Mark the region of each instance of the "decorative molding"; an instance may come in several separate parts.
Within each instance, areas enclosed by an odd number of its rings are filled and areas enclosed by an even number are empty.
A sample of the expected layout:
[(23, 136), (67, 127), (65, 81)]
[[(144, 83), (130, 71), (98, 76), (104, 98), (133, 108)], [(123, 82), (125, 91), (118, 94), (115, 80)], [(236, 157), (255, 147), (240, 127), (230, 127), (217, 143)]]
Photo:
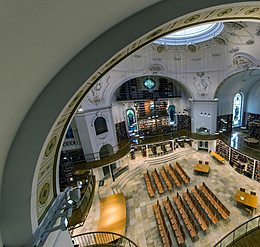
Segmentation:
[(100, 79), (90, 91), (92, 92), (86, 96), (91, 103), (96, 106), (97, 106), (101, 103), (104, 98), (104, 95), (105, 91), (109, 84), (110, 75), (108, 73), (101, 79)]
[(249, 58), (241, 55), (237, 56), (233, 59), (233, 64), (237, 67), (236, 70), (247, 69), (251, 68), (249, 67), (254, 67), (258, 66)]
[(149, 72), (153, 74), (156, 73), (156, 74), (159, 73), (163, 73), (165, 69), (164, 68), (161, 64), (157, 63), (154, 63), (154, 64), (149, 65), (147, 69), (148, 73), (149, 73)]
[(209, 93), (208, 93), (210, 85), (212, 84), (211, 80), (209, 76), (206, 76), (204, 72), (197, 72), (195, 77), (193, 78), (194, 82), (193, 83), (198, 93), (198, 94), (201, 98), (205, 98)]

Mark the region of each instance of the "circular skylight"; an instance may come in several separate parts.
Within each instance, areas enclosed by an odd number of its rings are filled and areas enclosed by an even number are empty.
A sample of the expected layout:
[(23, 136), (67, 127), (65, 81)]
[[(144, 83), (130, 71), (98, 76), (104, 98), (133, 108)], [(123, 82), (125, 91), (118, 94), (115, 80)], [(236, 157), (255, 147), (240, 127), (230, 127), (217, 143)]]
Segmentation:
[(201, 42), (208, 40), (216, 36), (223, 30), (224, 24), (222, 23), (212, 23), (210, 24), (206, 24), (193, 27), (181, 30), (170, 34), (154, 42), (156, 43), (172, 45), (182, 45)]

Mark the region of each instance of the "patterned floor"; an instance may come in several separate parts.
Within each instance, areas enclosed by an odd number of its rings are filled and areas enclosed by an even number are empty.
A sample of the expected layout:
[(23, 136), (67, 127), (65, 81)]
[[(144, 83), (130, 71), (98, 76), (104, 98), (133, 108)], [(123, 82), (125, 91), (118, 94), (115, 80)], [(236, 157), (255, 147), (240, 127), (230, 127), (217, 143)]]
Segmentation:
[[(168, 162), (160, 164), (148, 166), (145, 162), (146, 158), (142, 158), (141, 155), (136, 154), (136, 159), (129, 164), (130, 169), (119, 177), (113, 184), (110, 178), (106, 179), (103, 187), (97, 187), (92, 207), (83, 227), (79, 228), (74, 231), (74, 236), (83, 232), (96, 231), (99, 218), (99, 198), (103, 198), (122, 191), (125, 195), (127, 210), (127, 218), (125, 235), (136, 243), (141, 247), (156, 247), (163, 246), (158, 231), (152, 206), (158, 199), (163, 207), (162, 201), (168, 196), (172, 201), (183, 227), (186, 237), (186, 242), (181, 246), (193, 246), (197, 247), (212, 246), (219, 240), (229, 232), (244, 222), (259, 214), (259, 208), (255, 210), (252, 216), (246, 213), (241, 206), (237, 206), (234, 200), (236, 191), (241, 187), (246, 188), (247, 192), (251, 191), (256, 191), (257, 195), (260, 195), (260, 183), (257, 182), (237, 173), (228, 163), (222, 164), (217, 163), (206, 151), (197, 151), (187, 148), (187, 153), (171, 162), (173, 165), (177, 160), (186, 173), (190, 176), (191, 180), (189, 184), (176, 188), (171, 192), (167, 190), (161, 196), (157, 191), (154, 198), (150, 198), (147, 192), (142, 170), (152, 172), (156, 167), (158, 171), (163, 166), (168, 167)], [(199, 227), (199, 233), (195, 238), (191, 238), (179, 214), (172, 198), (177, 192), (182, 193), (188, 188), (191, 192), (195, 185), (200, 186), (204, 181), (211, 190), (231, 212), (230, 217), (226, 220), (222, 219), (216, 225), (210, 224), (209, 229), (203, 232)], [(210, 167), (209, 175), (194, 175), (193, 169), (198, 160), (209, 161)], [(176, 239), (167, 217), (166, 213), (163, 208), (164, 214), (174, 247), (177, 244)], [(121, 164), (128, 164), (125, 160)]]

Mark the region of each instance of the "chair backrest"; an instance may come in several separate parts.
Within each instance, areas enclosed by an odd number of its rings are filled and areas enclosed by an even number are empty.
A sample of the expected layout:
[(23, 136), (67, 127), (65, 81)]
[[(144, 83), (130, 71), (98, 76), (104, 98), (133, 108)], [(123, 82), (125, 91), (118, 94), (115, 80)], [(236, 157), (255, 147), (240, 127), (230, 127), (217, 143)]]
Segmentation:
[(240, 191), (245, 192), (245, 189), (244, 188), (240, 188)]
[(250, 191), (251, 196), (252, 195), (256, 195), (256, 192)]
[(209, 165), (209, 162), (205, 161), (205, 165)]
[(203, 161), (199, 160), (199, 164), (202, 164), (202, 162)]

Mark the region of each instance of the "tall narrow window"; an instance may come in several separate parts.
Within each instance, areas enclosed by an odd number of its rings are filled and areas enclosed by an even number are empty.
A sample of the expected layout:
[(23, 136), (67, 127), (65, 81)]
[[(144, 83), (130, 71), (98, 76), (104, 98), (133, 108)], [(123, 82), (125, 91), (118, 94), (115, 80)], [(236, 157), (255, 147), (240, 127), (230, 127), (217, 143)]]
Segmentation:
[(241, 123), (241, 118), (242, 114), (241, 116), (242, 104), (242, 95), (239, 93), (237, 93), (234, 98), (233, 107), (233, 126), (239, 126)]
[(129, 130), (134, 130), (136, 129), (136, 125), (135, 122), (136, 124), (135, 114), (133, 110), (132, 109), (128, 109), (126, 113), (127, 117), (128, 127)]
[(170, 124), (175, 124), (175, 107), (174, 106), (170, 106), (169, 109), (169, 118), (170, 122), (169, 120)]

